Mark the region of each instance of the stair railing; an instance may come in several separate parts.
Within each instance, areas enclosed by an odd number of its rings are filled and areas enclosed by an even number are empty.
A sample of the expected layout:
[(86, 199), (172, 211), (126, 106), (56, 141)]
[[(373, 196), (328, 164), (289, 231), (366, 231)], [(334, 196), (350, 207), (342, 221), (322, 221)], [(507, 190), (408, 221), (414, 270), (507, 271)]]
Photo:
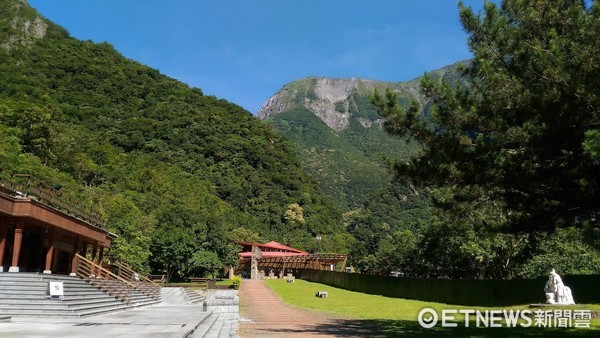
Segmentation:
[(76, 267), (75, 272), (77, 276), (87, 281), (91, 284), (98, 287), (102, 290), (122, 300), (129, 305), (131, 300), (131, 296), (136, 287), (134, 283), (130, 282), (106, 269), (88, 260), (84, 257), (76, 253)]
[(153, 282), (152, 280), (145, 276), (141, 275), (135, 271), (127, 264), (123, 262), (120, 262), (114, 265), (117, 267), (117, 275), (122, 278), (126, 280), (134, 282), (137, 286), (138, 290), (146, 294), (156, 300), (160, 299), (160, 286)]

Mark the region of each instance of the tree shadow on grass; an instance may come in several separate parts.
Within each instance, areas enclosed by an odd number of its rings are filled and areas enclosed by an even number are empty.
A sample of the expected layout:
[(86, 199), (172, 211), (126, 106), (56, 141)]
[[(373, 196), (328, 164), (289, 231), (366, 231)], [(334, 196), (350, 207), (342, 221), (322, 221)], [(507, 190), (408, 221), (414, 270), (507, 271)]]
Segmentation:
[(338, 319), (326, 324), (305, 325), (300, 327), (286, 329), (276, 329), (268, 330), (272, 333), (300, 335), (324, 335), (344, 337), (427, 337), (435, 336), (442, 337), (451, 337), (455, 336), (464, 337), (531, 337), (543, 336), (596, 337), (600, 336), (600, 330), (596, 329), (567, 328), (521, 327), (483, 328), (459, 326), (452, 328), (435, 327), (431, 329), (422, 328), (417, 321), (391, 320), (359, 320)]

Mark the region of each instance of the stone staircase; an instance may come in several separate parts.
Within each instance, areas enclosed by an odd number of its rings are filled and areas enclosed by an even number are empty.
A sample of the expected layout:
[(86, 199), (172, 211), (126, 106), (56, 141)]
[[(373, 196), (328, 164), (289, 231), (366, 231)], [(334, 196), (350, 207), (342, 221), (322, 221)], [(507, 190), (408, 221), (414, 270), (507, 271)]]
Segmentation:
[(196, 304), (200, 303), (206, 299), (206, 297), (202, 292), (188, 288), (183, 288), (184, 296), (184, 297), (188, 302), (192, 304)]
[(89, 278), (84, 281), (110, 295), (119, 299), (125, 304), (131, 307), (134, 307), (152, 305), (160, 303), (160, 294), (156, 295), (154, 291), (150, 292), (144, 289), (142, 285), (139, 285), (134, 289), (118, 280), (108, 280), (100, 278)]
[[(6, 319), (6, 316), (15, 317), (32, 317), (75, 318), (91, 316), (128, 309), (134, 307), (155, 304), (159, 301), (138, 290), (133, 290), (128, 303), (102, 291), (99, 287), (79, 278), (61, 275), (52, 275), (36, 273), (8, 273), (2, 272), (0, 276), (0, 319)], [(64, 293), (63, 299), (52, 299), (47, 294), (49, 281), (62, 281)]]
[(237, 337), (238, 333), (239, 307), (239, 298), (236, 291), (232, 290), (217, 290), (207, 299), (208, 309), (212, 313), (201, 322), (196, 328), (190, 337), (195, 338), (222, 338)]

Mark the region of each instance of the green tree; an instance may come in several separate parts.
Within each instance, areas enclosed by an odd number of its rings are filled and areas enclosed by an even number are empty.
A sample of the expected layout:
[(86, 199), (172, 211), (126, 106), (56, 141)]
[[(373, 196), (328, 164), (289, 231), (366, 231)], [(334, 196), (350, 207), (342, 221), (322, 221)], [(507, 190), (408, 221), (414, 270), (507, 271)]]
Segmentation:
[(240, 242), (250, 242), (257, 243), (261, 241), (260, 237), (257, 232), (253, 231), (242, 226), (235, 228), (228, 232), (228, 239), (233, 242), (237, 241)]
[(34, 106), (20, 107), (14, 110), (7, 110), (4, 114), (0, 114), (0, 117), (4, 119), (8, 124), (19, 129), (21, 142), (25, 151), (40, 157), (46, 163), (54, 157), (51, 151), (52, 134), (55, 133), (55, 124), (52, 118), (60, 114), (51, 108)]
[(198, 215), (191, 210), (179, 205), (174, 205), (166, 208), (159, 215), (157, 223), (157, 231), (154, 232), (150, 246), (150, 250), (152, 254), (150, 262), (153, 271), (160, 272), (164, 272), (167, 276), (167, 280), (171, 280), (171, 277), (182, 278), (190, 270), (188, 265), (193, 254), (199, 250), (201, 243), (205, 242), (207, 230)]
[(546, 276), (551, 269), (556, 269), (559, 273), (566, 274), (596, 274), (600, 273), (600, 252), (588, 244), (581, 232), (574, 228), (562, 229), (552, 234), (542, 236), (543, 238), (538, 241), (539, 248), (534, 256), (525, 263), (517, 268), (516, 275), (521, 277), (532, 278)]
[(223, 268), (223, 264), (216, 253), (209, 251), (202, 250), (194, 253), (190, 259), (188, 264), (190, 274), (195, 275), (199, 275), (204, 276), (210, 274), (214, 279), (216, 273)]
[(500, 7), (491, 2), (485, 2), (484, 13), (477, 15), (459, 2), (460, 15), (474, 58), (464, 71), (469, 83), (437, 82), (426, 76), (422, 82), (423, 91), (432, 103), (426, 115), (415, 102), (407, 109), (402, 109), (391, 90), (382, 95), (375, 93), (373, 100), (386, 120), (384, 127), (390, 134), (413, 137), (423, 146), (421, 153), (407, 163), (394, 164), (398, 176), (444, 188), (443, 198), (436, 200), (438, 206), (469, 221), (476, 221), (487, 227), (515, 233), (545, 230), (584, 224), (597, 227), (600, 223), (600, 166), (597, 153), (598, 129), (600, 122), (600, 40), (600, 5), (598, 1), (564, 0), (504, 0)]
[(168, 282), (173, 277), (182, 278), (187, 269), (187, 265), (194, 252), (197, 245), (193, 237), (186, 229), (173, 226), (164, 226), (154, 233), (150, 247), (152, 254), (150, 262), (153, 271), (166, 273)]
[(404, 230), (402, 231), (397, 231), (382, 241), (375, 256), (377, 262), (375, 268), (377, 273), (388, 274), (393, 271), (403, 272), (407, 272), (409, 268), (413, 263), (411, 259), (414, 255), (417, 243), (417, 239), (414, 233), (409, 230)]
[(130, 265), (139, 272), (145, 273), (149, 272), (149, 268), (148, 259), (150, 255), (149, 247), (151, 239), (150, 235), (153, 225), (150, 219), (144, 216), (142, 212), (129, 200), (122, 193), (105, 199), (101, 198), (105, 216), (109, 221), (111, 228), (118, 236), (114, 241), (113, 247), (111, 251), (111, 255), (115, 256), (121, 261), (125, 262)]

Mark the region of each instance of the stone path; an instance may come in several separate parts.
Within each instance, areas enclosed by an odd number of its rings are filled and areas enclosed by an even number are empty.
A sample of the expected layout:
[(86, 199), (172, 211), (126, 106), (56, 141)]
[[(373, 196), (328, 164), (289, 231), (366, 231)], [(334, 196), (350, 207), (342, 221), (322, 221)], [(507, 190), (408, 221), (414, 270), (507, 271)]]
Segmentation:
[(378, 336), (372, 330), (359, 324), (360, 321), (354, 321), (323, 314), (290, 306), (282, 302), (278, 296), (261, 281), (253, 280), (244, 280), (239, 291), (240, 305), (239, 337), (246, 337), (347, 337)]

